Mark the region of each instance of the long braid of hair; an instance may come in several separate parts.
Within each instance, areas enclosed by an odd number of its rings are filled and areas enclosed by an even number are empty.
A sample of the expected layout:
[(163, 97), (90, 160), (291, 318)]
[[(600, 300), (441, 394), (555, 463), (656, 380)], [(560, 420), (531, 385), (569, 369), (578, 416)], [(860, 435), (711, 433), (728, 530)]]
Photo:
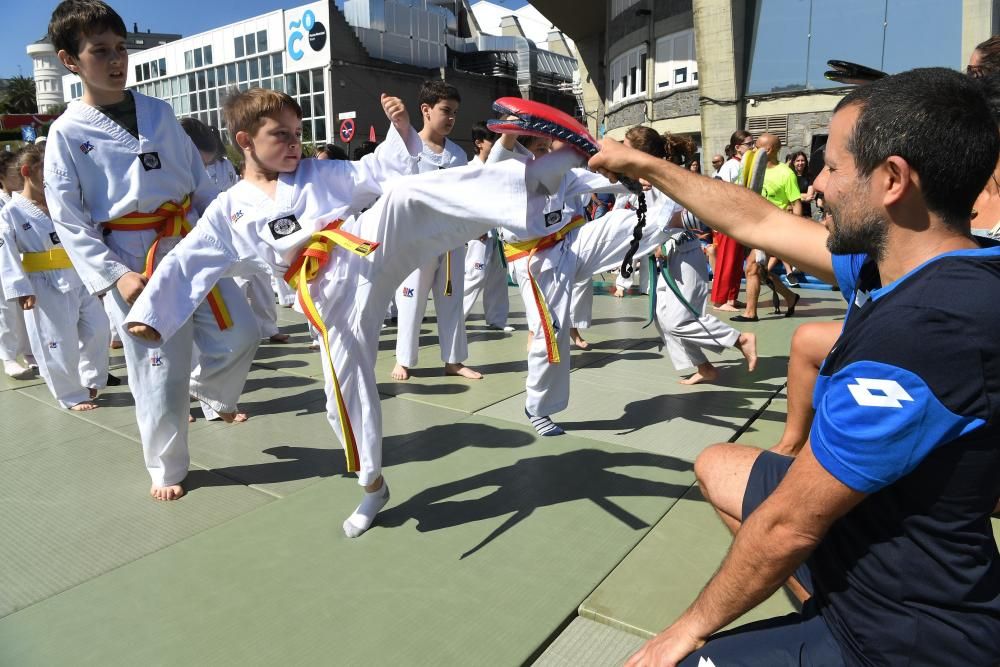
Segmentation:
[(633, 234), (629, 249), (626, 253), (621, 266), (620, 271), (621, 276), (625, 278), (630, 278), (633, 273), (633, 263), (634, 257), (639, 248), (641, 242), (646, 221), (647, 204), (644, 192), (640, 191), (637, 195), (638, 199), (636, 214), (637, 221), (633, 229)]

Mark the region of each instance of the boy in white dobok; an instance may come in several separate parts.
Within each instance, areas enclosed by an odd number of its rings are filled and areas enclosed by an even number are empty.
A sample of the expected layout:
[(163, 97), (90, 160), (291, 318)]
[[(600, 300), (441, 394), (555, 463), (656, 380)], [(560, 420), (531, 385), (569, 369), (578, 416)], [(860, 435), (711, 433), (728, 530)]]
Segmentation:
[[(34, 377), (34, 368), (37, 364), (31, 352), (24, 320), (23, 312), (19, 305), (0, 298), (0, 359), (3, 363), (5, 374), (14, 379), (29, 379)], [(21, 181), (15, 166), (15, 153), (0, 150), (0, 212), (11, 201), (13, 192), (21, 187)]]
[[(464, 365), (469, 353), (464, 320), (464, 277), (466, 246), (462, 244), (418, 267), (401, 282), (395, 296), (397, 319), (396, 364), (390, 376), (397, 381), (409, 379), (409, 371), (418, 361), (419, 336), (429, 294), (433, 292), (441, 358), (444, 363), (444, 374), (481, 380), (482, 374)], [(418, 164), (418, 173), (423, 173), (467, 165), (468, 160), (463, 150), (448, 138), (453, 128), (460, 103), (460, 93), (454, 86), (439, 80), (425, 82), (418, 93), (423, 126), (419, 133), (423, 145)]]
[(98, 407), (93, 401), (108, 380), (109, 321), (100, 300), (86, 290), (72, 266), (47, 213), (42, 178), (44, 144), (35, 144), (19, 151), (16, 164), (25, 186), (0, 213), (0, 276), (5, 300), (24, 310), (28, 335), (40, 372), (53, 396), (63, 408), (78, 411), (92, 410)]
[[(504, 222), (525, 233), (526, 221), (538, 213), (542, 197), (527, 194), (556, 188), (563, 172), (580, 159), (565, 152), (527, 172), (517, 163), (486, 169), (470, 167), (399, 177), (403, 170), (416, 171), (421, 143), (400, 100), (383, 95), (383, 108), (395, 127), (374, 154), (357, 162), (301, 160), (301, 109), (291, 97), (277, 91), (254, 89), (236, 95), (226, 102), (227, 126), (246, 157), (245, 180), (220, 196), (209, 208), (194, 229), (165, 260), (128, 315), (131, 334), (154, 340), (170, 340), (213, 282), (226, 273), (252, 270), (263, 260), (297, 287), (299, 301), (310, 321), (321, 330), (328, 419), (344, 445), (348, 471), (356, 471), (365, 492), (359, 507), (342, 523), (346, 536), (355, 537), (366, 531), (390, 495), (382, 475), (381, 408), (374, 368), (383, 317), (397, 285), (414, 269), (462, 242)], [(181, 275), (193, 287), (189, 292), (171, 289)], [(371, 207), (353, 218), (349, 215), (366, 207)], [(488, 198), (494, 205), (481, 206)]]
[[(86, 288), (94, 295), (103, 295), (112, 321), (121, 333), (126, 312), (158, 265), (217, 194), (190, 139), (183, 132), (168, 103), (124, 90), (128, 68), (124, 21), (101, 0), (65, 0), (53, 11), (49, 35), (63, 65), (82, 79), (84, 92), (51, 126), (45, 160), (46, 199), (60, 239)], [(157, 501), (181, 498), (189, 464), (187, 440), (191, 396), (197, 397), (229, 422), (236, 418), (236, 407), (259, 337), (241, 322), (254, 322), (245, 298), (230, 278), (217, 284), (177, 336), (163, 346), (151, 348), (125, 339), (124, 352), (146, 466), (152, 479), (151, 494)], [(192, 372), (192, 350), (195, 343), (200, 353), (198, 366)], [(173, 288), (186, 287), (184, 279)]]

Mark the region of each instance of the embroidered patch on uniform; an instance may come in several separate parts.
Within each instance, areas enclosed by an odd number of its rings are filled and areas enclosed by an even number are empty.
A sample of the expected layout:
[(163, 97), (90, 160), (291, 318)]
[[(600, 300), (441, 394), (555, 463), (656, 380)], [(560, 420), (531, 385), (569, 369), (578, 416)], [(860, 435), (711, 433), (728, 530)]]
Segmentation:
[(235, 223), (242, 218), (244, 214), (243, 214), (242, 210), (240, 210), (236, 212), (230, 217), (231, 223)]
[(56, 232), (50, 232), (49, 235), (50, 241), (55, 245), (60, 243), (59, 237), (58, 236)]
[(53, 341), (48, 343), (48, 348), (51, 349), (57, 349), (58, 347), (58, 343)]
[(562, 211), (553, 211), (545, 214), (545, 226), (547, 227), (555, 225), (561, 222), (562, 218)]
[(268, 222), (268, 226), (271, 231), (273, 236), (277, 239), (293, 234), (301, 230), (301, 226), (294, 214)]
[(413, 288), (405, 287), (405, 285), (402, 289), (402, 295), (405, 297), (413, 297), (414, 295), (414, 290)]
[(161, 162), (157, 152), (148, 152), (146, 153), (142, 153), (138, 156), (145, 171), (148, 171), (161, 169)]
[(154, 355), (150, 357), (151, 365), (155, 367), (163, 365), (163, 363), (161, 355)]
[(22, 225), (22, 229), (25, 230), (30, 230), (32, 227), (30, 223), (25, 223)]
[(85, 155), (88, 154), (96, 148), (90, 141), (86, 141), (79, 146), (80, 149)]

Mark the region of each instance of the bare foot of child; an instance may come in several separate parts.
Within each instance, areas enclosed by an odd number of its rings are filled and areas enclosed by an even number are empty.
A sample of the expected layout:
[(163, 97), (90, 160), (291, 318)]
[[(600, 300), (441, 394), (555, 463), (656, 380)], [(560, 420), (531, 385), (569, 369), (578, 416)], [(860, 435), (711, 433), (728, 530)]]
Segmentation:
[(188, 417), (188, 423), (193, 423), (197, 420), (196, 419), (193, 415), (189, 414)]
[(238, 410), (234, 412), (219, 412), (218, 415), (225, 423), (242, 423), (248, 421), (249, 415), (245, 412)]
[(571, 330), (571, 341), (572, 345), (579, 349), (584, 350), (589, 349), (590, 345), (587, 341), (583, 339), (578, 328), (574, 327)]
[(391, 373), (391, 377), (395, 380), (400, 381), (405, 381), (410, 378), (409, 369), (402, 365), (397, 363)]
[(169, 501), (179, 499), (186, 493), (180, 484), (175, 484), (177, 485), (159, 486), (153, 485), (150, 490), (150, 494), (155, 500), (162, 501)]
[(285, 333), (278, 333), (269, 337), (269, 342), (274, 343), (286, 343), (290, 338), (289, 334)]
[(690, 376), (679, 381), (681, 385), (693, 385), (704, 382), (714, 382), (718, 377), (718, 371), (711, 363), (707, 362), (698, 366), (696, 372)]
[(740, 312), (741, 309), (734, 306), (728, 303), (726, 303), (716, 306), (712, 306), (715, 310), (727, 312)]
[(478, 380), (483, 378), (483, 374), (460, 363), (445, 363), (444, 370), (445, 375), (454, 376), (459, 376), (473, 380)]
[(613, 292), (613, 296), (617, 298), (623, 298), (624, 296), (624, 290), (621, 286), (616, 286)]
[(756, 338), (755, 334), (749, 333), (741, 333), (740, 337), (735, 345), (740, 351), (746, 359), (748, 367), (748, 372), (754, 371), (756, 367), (758, 359), (756, 348)]
[(98, 408), (99, 406), (89, 401), (85, 401), (72, 406), (69, 409), (72, 411), (90, 411)]

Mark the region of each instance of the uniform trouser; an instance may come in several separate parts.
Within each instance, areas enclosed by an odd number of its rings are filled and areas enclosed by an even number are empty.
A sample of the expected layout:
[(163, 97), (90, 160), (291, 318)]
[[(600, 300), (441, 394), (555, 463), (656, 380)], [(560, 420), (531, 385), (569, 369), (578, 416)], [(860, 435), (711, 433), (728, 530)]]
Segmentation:
[[(528, 375), (526, 385), (526, 409), (533, 416), (548, 416), (566, 408), (569, 400), (570, 367), (570, 323), (573, 285), (579, 281), (620, 264), (630, 245), (636, 219), (634, 211), (621, 210), (612, 212), (570, 234), (564, 241), (537, 253), (531, 260), (529, 268), (546, 300), (556, 328), (560, 362), (555, 364), (549, 363), (543, 329), (539, 326), (533, 327), (534, 335), (528, 357)], [(637, 256), (648, 255), (668, 237), (662, 226), (650, 221), (645, 227)], [(524, 298), (527, 312), (535, 310), (534, 321), (539, 322), (533, 299)], [(530, 285), (526, 279), (521, 284), (522, 296), (532, 293)]]
[(585, 276), (574, 283), (572, 290), (572, 295), (571, 318), (572, 326), (579, 329), (585, 329), (590, 327), (592, 317), (593, 303), (593, 276)]
[(243, 291), (258, 324), (261, 338), (268, 338), (280, 332), (277, 325), (277, 311), (274, 292), (272, 290), (270, 275), (265, 273), (260, 273), (247, 277), (235, 278), (236, 283)]
[(649, 279), (645, 257), (640, 258), (637, 256), (633, 267), (634, 271), (632, 275), (627, 278), (619, 274), (616, 278), (616, 286), (625, 289), (631, 288), (635, 283), (635, 278), (638, 277), (639, 285), (639, 290), (641, 294), (648, 294), (649, 288)]
[(0, 294), (0, 361), (15, 361), (23, 356), (31, 354), (30, 346), (25, 324), (24, 314), (17, 299), (8, 301), (3, 299)]
[[(382, 320), (396, 288), (412, 270), (435, 259), (445, 250), (519, 217), (524, 220), (523, 168), (512, 167), (481, 169), (450, 169), (395, 180), (373, 207), (344, 225), (343, 230), (368, 240), (380, 242), (380, 248), (365, 259), (337, 248), (318, 278), (308, 288), (330, 332), (330, 349), (358, 447), (360, 463), (359, 484), (370, 485), (381, 475), (382, 461), (381, 443), (382, 435), (381, 405), (374, 369)], [(340, 438), (340, 430), (336, 401), (325, 353), (323, 367), (326, 383), (328, 421)], [(495, 198), (500, 191), (506, 205), (485, 210), (480, 202)]]
[(501, 328), (506, 325), (509, 312), (509, 297), (507, 287), (507, 274), (499, 255), (496, 238), (488, 237), (485, 241), (477, 239), (469, 241), (466, 252), (464, 302), (463, 306), (464, 318), (468, 317), (481, 293), (486, 324)]
[[(136, 406), (136, 414), (145, 461), (154, 485), (167, 486), (180, 483), (187, 474), (190, 460), (187, 440), (191, 395), (218, 412), (234, 412), (259, 341), (259, 332), (256, 321), (242, 292), (229, 277), (217, 283), (234, 326), (221, 331), (208, 303), (203, 302), (188, 321), (167, 341), (155, 347), (143, 343), (131, 335), (122, 337), (130, 387)], [(114, 324), (122, 331), (129, 307), (115, 288), (105, 296)], [(200, 354), (198, 365), (192, 371), (192, 353), (196, 343)]]
[(662, 278), (657, 282), (656, 297), (656, 321), (672, 363), (677, 370), (695, 367), (708, 361), (702, 349), (708, 348), (718, 351), (734, 346), (740, 336), (740, 332), (706, 312), (706, 303), (709, 295), (708, 282), (708, 266), (699, 242), (695, 240), (683, 243), (669, 256), (667, 269), (684, 297), (692, 307), (703, 315), (696, 317), (677, 297)]
[(294, 290), (281, 278), (272, 276), (270, 280), (273, 289), (277, 296), (277, 303), (285, 307), (294, 305), (296, 299)]
[(39, 370), (53, 396), (63, 408), (69, 408), (89, 399), (89, 389), (104, 389), (108, 374), (110, 334), (109, 322), (101, 301), (82, 286), (65, 293), (55, 289), (42, 279), (33, 280), (32, 284), (36, 298), (35, 308), (24, 312), (27, 331)]
[[(422, 264), (403, 280), (396, 291), (397, 323), (396, 357), (399, 364), (408, 368), (416, 366), (418, 359), (420, 329), (426, 308), (428, 294), (433, 293), (441, 357), (443, 363), (462, 363), (468, 358), (468, 348), (463, 309), (465, 253), (465, 248), (463, 244)], [(447, 259), (450, 254), (450, 267), (451, 287), (450, 294), (445, 294), (448, 278)]]

